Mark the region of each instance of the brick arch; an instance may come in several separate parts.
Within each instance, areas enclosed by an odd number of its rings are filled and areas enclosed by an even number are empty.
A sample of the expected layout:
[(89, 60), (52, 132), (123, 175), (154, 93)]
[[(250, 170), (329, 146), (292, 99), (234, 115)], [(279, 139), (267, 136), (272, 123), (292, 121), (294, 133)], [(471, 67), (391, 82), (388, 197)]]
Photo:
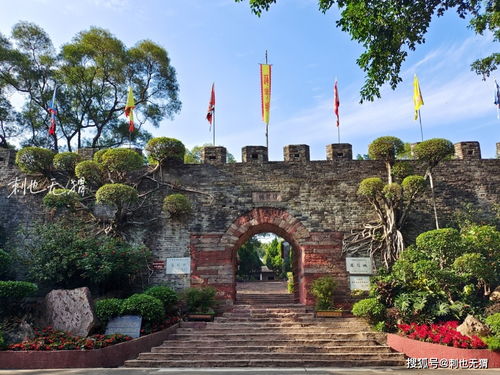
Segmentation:
[(235, 219), (224, 233), (197, 233), (191, 235), (191, 285), (212, 285), (218, 289), (218, 296), (229, 304), (235, 302), (236, 292), (236, 281), (235, 277), (237, 264), (236, 259), (237, 250), (252, 236), (259, 233), (270, 232), (280, 236), (290, 243), (293, 249), (293, 262), (294, 278), (296, 287), (295, 298), (298, 302), (305, 304), (312, 304), (313, 300), (308, 291), (310, 284), (315, 278), (327, 274), (333, 274), (341, 279), (342, 288), (347, 290), (347, 276), (341, 250), (342, 233), (332, 231), (324, 232), (311, 232), (296, 218), (284, 209), (265, 207), (255, 208)]

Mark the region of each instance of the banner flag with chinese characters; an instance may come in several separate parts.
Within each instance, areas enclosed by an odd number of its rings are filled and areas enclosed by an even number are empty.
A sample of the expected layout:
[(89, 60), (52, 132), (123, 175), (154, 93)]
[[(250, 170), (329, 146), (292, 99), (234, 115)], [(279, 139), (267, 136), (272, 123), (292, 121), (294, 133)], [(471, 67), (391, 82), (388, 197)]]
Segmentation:
[(494, 103), (497, 107), (497, 119), (500, 119), (500, 87), (495, 79), (495, 88), (494, 99)]
[(210, 131), (211, 129), (214, 118), (215, 106), (215, 91), (214, 84), (213, 82), (212, 86), (210, 99), (207, 111), (206, 119), (210, 124)]
[(130, 133), (134, 132), (135, 128), (134, 127), (134, 121), (133, 110), (135, 107), (135, 102), (132, 90), (132, 89), (129, 85), (126, 105), (124, 110), (125, 112), (126, 117), (128, 117), (129, 121), (129, 131)]
[(48, 109), (50, 116), (50, 121), (49, 134), (51, 135), (55, 135), (56, 127), (56, 114), (57, 116), (56, 98), (57, 86), (54, 86), (53, 96)]
[(271, 93), (271, 64), (260, 64), (260, 69), (261, 91), (261, 101), (262, 115), (262, 119), (264, 123), (269, 124), (270, 111)]
[(340, 124), (339, 117), (339, 110), (340, 104), (338, 90), (338, 83), (336, 79), (334, 86), (334, 112), (337, 118), (336, 125), (338, 128)]
[(421, 92), (418, 79), (415, 73), (413, 83), (414, 92), (413, 95), (414, 107), (415, 113), (414, 118), (416, 121), (419, 117), (419, 110), (422, 105), (424, 105), (424, 103)]

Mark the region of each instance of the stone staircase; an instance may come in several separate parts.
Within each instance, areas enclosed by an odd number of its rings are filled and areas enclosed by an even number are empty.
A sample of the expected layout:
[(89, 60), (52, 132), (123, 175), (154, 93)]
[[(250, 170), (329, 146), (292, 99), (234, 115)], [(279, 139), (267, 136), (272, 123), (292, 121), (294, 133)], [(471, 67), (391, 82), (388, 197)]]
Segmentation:
[[(141, 353), (137, 359), (124, 362), (126, 367), (265, 367), (350, 367), (373, 366), (404, 366), (405, 362), (404, 355), (393, 351), (383, 343), (385, 339), (384, 334), (371, 331), (368, 325), (363, 321), (354, 317), (323, 319), (314, 318), (313, 313), (307, 312), (304, 306), (291, 303), (290, 299), (281, 304), (268, 305), (264, 299), (246, 296), (238, 299), (239, 303), (250, 301), (254, 304), (236, 304), (232, 310), (216, 318), (214, 322), (182, 322), (176, 332), (160, 346), (153, 348), (151, 352)], [(255, 304), (257, 299), (261, 304)]]

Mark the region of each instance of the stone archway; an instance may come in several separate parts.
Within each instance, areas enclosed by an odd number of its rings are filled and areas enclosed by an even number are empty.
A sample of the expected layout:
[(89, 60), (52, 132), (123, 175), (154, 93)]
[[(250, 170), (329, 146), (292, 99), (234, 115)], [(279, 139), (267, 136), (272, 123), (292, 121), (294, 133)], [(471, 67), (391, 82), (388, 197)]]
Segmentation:
[(252, 210), (234, 220), (225, 233), (199, 233), (191, 235), (191, 285), (211, 285), (217, 288), (219, 297), (229, 304), (234, 302), (236, 295), (235, 271), (236, 267), (236, 254), (239, 247), (251, 237), (256, 234), (264, 232), (272, 232), (282, 237), (290, 243), (294, 250), (293, 266), (296, 289), (295, 300), (305, 305), (315, 303), (308, 291), (312, 281), (318, 277), (329, 274), (334, 276), (338, 281), (338, 289), (337, 296), (343, 301), (348, 295), (348, 281), (344, 258), (341, 251), (342, 233), (333, 231), (323, 232), (311, 232), (297, 219), (285, 210), (277, 208), (261, 207)]

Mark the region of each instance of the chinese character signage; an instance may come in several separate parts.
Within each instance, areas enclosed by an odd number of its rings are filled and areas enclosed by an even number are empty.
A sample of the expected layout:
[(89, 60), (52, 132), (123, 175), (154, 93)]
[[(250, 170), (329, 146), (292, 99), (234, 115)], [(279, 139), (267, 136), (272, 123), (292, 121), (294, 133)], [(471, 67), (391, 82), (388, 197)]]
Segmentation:
[(370, 290), (370, 278), (367, 276), (350, 276), (350, 289), (353, 290), (361, 290), (366, 291)]
[(346, 257), (346, 267), (347, 271), (351, 274), (368, 274), (368, 275), (372, 274), (372, 263), (370, 257)]
[(191, 261), (190, 257), (184, 257), (182, 258), (167, 258), (167, 261), (166, 274), (190, 274)]
[(281, 202), (282, 200), (281, 194), (277, 192), (252, 192), (252, 200), (254, 203), (269, 202)]

